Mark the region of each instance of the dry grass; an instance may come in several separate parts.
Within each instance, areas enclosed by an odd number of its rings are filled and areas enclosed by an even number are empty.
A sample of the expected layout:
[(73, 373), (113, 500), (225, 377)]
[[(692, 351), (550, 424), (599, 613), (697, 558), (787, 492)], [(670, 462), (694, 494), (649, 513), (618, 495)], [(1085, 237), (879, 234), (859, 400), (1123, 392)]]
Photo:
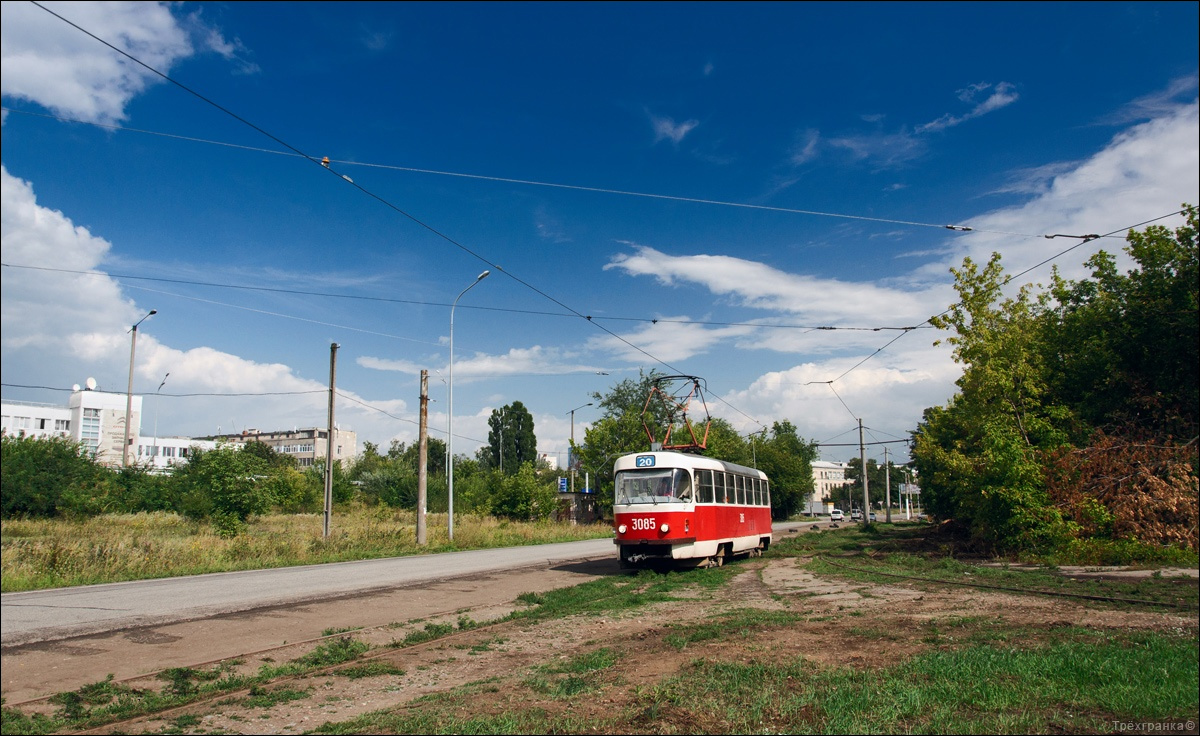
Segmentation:
[(83, 520), (8, 520), (0, 523), (2, 554), (0, 585), (8, 592), (235, 570), (258, 569), (351, 560), (590, 539), (612, 534), (608, 524), (516, 523), (488, 517), (456, 515), (454, 545), (449, 544), (446, 514), (427, 514), (427, 545), (416, 545), (415, 512), (356, 506), (335, 511), (328, 540), (322, 537), (322, 514), (272, 515), (255, 518), (241, 535), (223, 539), (209, 524), (192, 521), (173, 513), (109, 514)]

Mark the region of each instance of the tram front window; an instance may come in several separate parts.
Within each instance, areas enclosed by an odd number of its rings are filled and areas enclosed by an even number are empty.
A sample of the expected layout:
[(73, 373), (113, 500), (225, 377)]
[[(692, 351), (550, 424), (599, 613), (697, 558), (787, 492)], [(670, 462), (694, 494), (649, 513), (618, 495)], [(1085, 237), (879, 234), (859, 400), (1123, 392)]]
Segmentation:
[(642, 504), (687, 503), (692, 502), (692, 487), (690, 474), (684, 469), (656, 469), (654, 470), (634, 470), (617, 472), (615, 483), (615, 495), (614, 500), (617, 505)]

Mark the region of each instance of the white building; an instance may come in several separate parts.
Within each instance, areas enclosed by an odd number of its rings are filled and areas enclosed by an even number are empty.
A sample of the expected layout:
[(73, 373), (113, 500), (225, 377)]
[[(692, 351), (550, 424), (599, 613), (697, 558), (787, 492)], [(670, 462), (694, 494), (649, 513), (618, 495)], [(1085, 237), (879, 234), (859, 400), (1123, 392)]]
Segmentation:
[[(0, 432), (13, 436), (44, 437), (62, 436), (83, 443), (100, 463), (119, 467), (123, 461), (127, 402), (127, 394), (102, 391), (92, 388), (94, 381), (89, 381), (89, 388), (75, 387), (66, 406), (33, 402), (5, 401), (0, 406)], [(216, 443), (177, 437), (157, 438), (139, 436), (142, 411), (142, 396), (133, 396), (130, 403), (130, 462), (162, 469), (186, 460), (194, 445), (211, 449)]]
[[(264, 432), (257, 429), (248, 429), (239, 434), (215, 435), (204, 439), (225, 442), (240, 446), (250, 442), (262, 442), (278, 452), (295, 458), (298, 466), (302, 468), (312, 467), (316, 462), (325, 460), (329, 449), (329, 430), (315, 427), (285, 431)], [(333, 460), (344, 465), (357, 455), (357, 437), (356, 432), (335, 426), (333, 433)]]
[(821, 461), (813, 461), (812, 466), (814, 485), (814, 490), (813, 494), (805, 505), (803, 512), (807, 515), (826, 514), (833, 510), (834, 504), (833, 499), (837, 491), (854, 482), (845, 476), (849, 465), (844, 463)]

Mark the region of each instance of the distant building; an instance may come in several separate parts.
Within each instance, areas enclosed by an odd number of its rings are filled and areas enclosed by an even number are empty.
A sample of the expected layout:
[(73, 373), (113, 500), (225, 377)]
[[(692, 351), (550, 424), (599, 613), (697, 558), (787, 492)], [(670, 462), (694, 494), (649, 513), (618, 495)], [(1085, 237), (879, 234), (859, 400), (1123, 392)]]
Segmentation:
[[(118, 467), (123, 459), (127, 398), (126, 394), (76, 387), (69, 397), (67, 405), (14, 401), (2, 402), (0, 432), (11, 436), (44, 437), (65, 436), (83, 444), (101, 464)], [(215, 443), (181, 437), (155, 438), (139, 436), (142, 411), (142, 396), (133, 396), (130, 405), (130, 462), (162, 469), (186, 460), (194, 446), (205, 448), (215, 447)]]
[[(295, 458), (299, 467), (303, 468), (313, 466), (317, 460), (323, 460), (327, 457), (329, 433), (327, 429), (307, 428), (288, 431), (263, 432), (256, 429), (246, 430), (239, 434), (213, 435), (202, 439), (218, 442), (226, 442), (239, 445), (251, 442), (262, 442), (278, 452)], [(357, 455), (357, 437), (356, 432), (335, 427), (333, 431), (333, 461), (344, 464)]]
[(813, 461), (812, 466), (814, 485), (814, 492), (805, 505), (803, 512), (809, 515), (827, 514), (834, 508), (833, 498), (839, 490), (854, 483), (845, 476), (849, 465), (844, 463), (821, 461)]

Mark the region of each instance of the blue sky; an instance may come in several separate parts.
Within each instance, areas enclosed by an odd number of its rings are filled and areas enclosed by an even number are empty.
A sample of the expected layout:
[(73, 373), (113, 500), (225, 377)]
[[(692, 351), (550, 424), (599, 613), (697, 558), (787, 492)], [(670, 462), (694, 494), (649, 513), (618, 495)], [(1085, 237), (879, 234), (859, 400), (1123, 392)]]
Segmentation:
[[(1009, 272), (1022, 271), (1081, 242), (1048, 234), (1118, 234), (1071, 250), (1051, 262), (1072, 277), (1094, 250), (1120, 251), (1123, 229), (1200, 201), (1196, 3), (42, 3), (3, 2), (2, 363), (5, 400), (65, 401), (64, 390), (90, 376), (107, 390), (125, 391), (131, 324), (158, 309), (139, 329), (134, 391), (148, 396), (144, 432), (178, 435), (324, 425), (330, 343), (339, 343), (337, 421), (378, 445), (416, 439), (420, 369), (430, 370), (431, 432), (446, 437), (450, 304), (486, 268), (492, 274), (460, 299), (454, 318), (454, 450), (469, 455), (486, 437), (490, 410), (520, 400), (534, 415), (540, 450), (564, 458), (574, 408), (576, 441), (597, 414), (589, 394), (652, 369), (704, 378), (708, 410), (747, 434), (786, 418), (809, 440), (854, 443), (860, 417), (876, 442), (907, 437), (925, 407), (947, 402), (961, 371), (933, 329), (910, 330), (955, 301), (949, 268), (999, 251)], [(80, 28), (177, 81), (173, 84), (122, 57)], [(856, 449), (829, 446), (821, 457), (846, 461)], [(1046, 282), (1051, 266), (1044, 264), (1017, 282)]]

